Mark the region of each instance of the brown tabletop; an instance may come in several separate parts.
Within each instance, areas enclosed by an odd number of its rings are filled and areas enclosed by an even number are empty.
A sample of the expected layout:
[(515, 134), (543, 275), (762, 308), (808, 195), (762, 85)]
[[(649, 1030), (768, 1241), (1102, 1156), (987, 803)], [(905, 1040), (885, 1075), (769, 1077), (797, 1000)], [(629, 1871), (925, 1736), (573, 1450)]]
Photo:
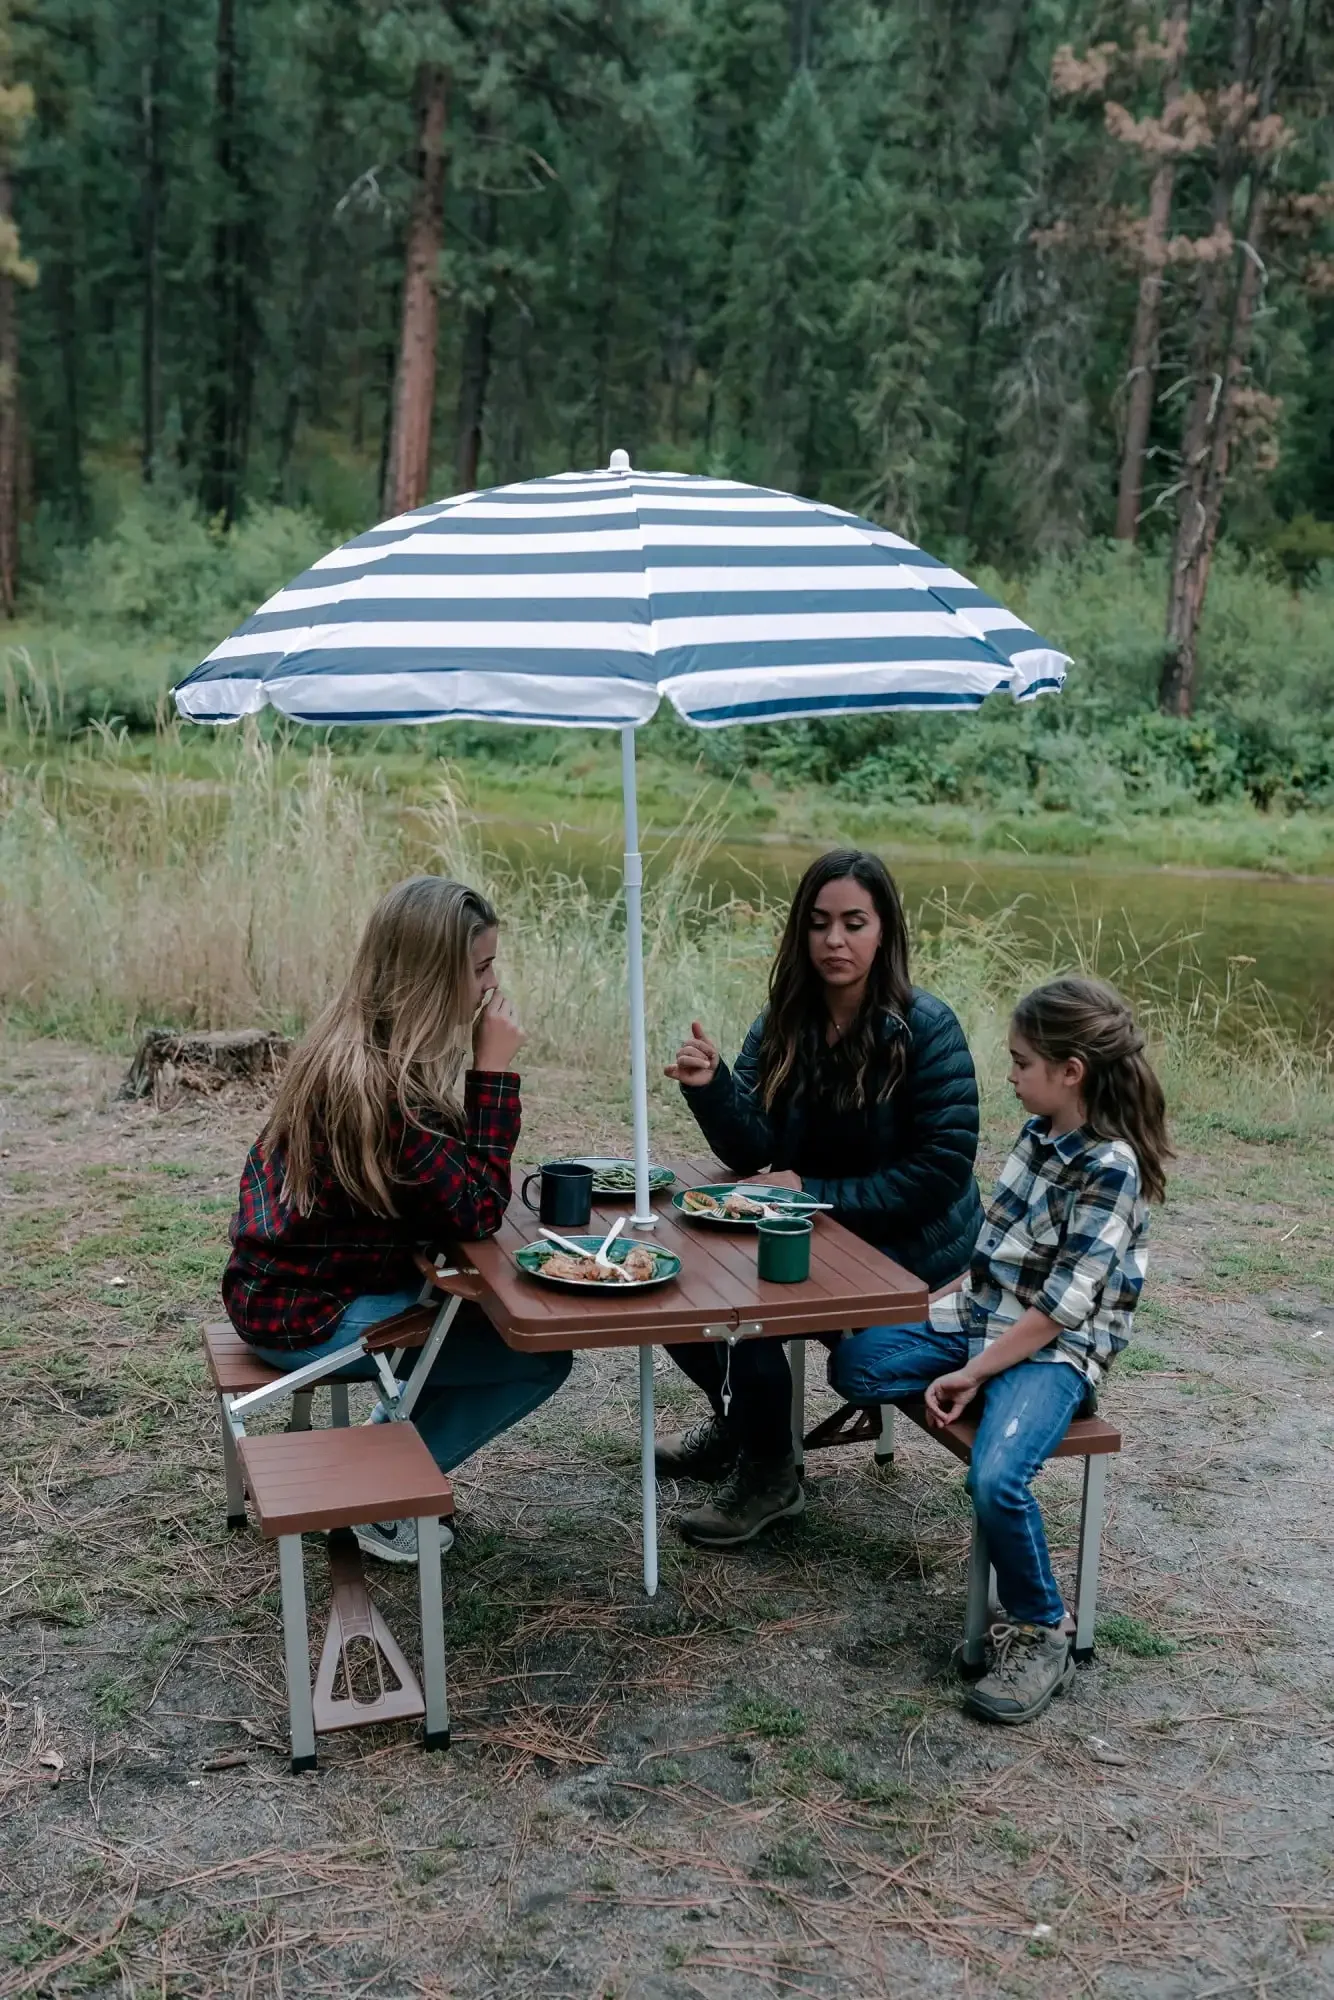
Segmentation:
[[(603, 1293), (568, 1291), (523, 1274), (512, 1260), (517, 1247), (539, 1238), (538, 1218), (515, 1197), (497, 1236), (464, 1247), (463, 1256), (477, 1274), (480, 1303), (508, 1346), (522, 1350), (628, 1346), (721, 1338), (744, 1330), (744, 1337), (806, 1335), (880, 1323), (901, 1323), (926, 1317), (928, 1288), (915, 1276), (824, 1214), (815, 1215), (810, 1279), (798, 1284), (776, 1284), (758, 1279), (754, 1230), (730, 1230), (679, 1220), (670, 1200), (680, 1187), (735, 1178), (708, 1157), (666, 1161), (677, 1176), (678, 1187), (652, 1197), (659, 1226), (641, 1239), (680, 1255), (683, 1267), (675, 1282), (636, 1294), (610, 1287)], [(595, 1202), (591, 1228), (606, 1231), (619, 1214), (628, 1217), (633, 1204), (625, 1200)], [(797, 1184), (792, 1175), (772, 1174), (750, 1177), (766, 1184)]]

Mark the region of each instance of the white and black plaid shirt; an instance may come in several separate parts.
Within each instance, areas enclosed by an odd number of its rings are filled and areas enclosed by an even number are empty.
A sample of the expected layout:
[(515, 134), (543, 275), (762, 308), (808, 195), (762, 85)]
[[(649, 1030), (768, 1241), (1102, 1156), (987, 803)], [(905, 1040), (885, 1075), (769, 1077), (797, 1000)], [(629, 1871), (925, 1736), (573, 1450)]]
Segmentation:
[(1057, 1322), (1061, 1334), (1031, 1359), (1072, 1363), (1095, 1388), (1108, 1365), (1127, 1343), (1146, 1270), (1149, 1211), (1133, 1149), (1122, 1140), (1099, 1138), (1085, 1127), (1050, 1139), (1045, 1118), (1027, 1122), (999, 1177), (963, 1288), (932, 1305), (930, 1320), (936, 1330), (967, 1333), (974, 1356), (1033, 1307)]

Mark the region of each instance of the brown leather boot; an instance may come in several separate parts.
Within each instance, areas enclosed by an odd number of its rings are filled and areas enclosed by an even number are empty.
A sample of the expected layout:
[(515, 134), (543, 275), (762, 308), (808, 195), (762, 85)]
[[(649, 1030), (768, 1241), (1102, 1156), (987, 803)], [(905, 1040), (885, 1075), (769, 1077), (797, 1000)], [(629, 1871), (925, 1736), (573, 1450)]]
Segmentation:
[(694, 1425), (681, 1435), (665, 1438), (655, 1444), (655, 1468), (659, 1476), (703, 1480), (711, 1483), (726, 1476), (735, 1464), (738, 1448), (734, 1437), (724, 1420), (714, 1414)]
[(697, 1547), (724, 1548), (746, 1543), (777, 1521), (799, 1515), (805, 1508), (805, 1491), (796, 1470), (795, 1457), (790, 1449), (783, 1457), (761, 1459), (740, 1455), (731, 1473), (716, 1486), (707, 1503), (680, 1516), (677, 1525), (682, 1536)]

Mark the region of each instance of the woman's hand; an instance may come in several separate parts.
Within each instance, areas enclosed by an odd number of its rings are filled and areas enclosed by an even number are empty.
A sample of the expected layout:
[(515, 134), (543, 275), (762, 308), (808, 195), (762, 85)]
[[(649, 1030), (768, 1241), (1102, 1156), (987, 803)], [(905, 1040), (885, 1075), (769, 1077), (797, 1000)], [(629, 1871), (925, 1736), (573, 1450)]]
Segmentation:
[(721, 1059), (719, 1050), (709, 1039), (700, 1023), (691, 1022), (691, 1038), (681, 1045), (673, 1062), (665, 1067), (664, 1074), (688, 1088), (700, 1088), (711, 1082), (717, 1071)]
[(525, 1039), (514, 1005), (497, 987), (492, 990), (474, 1026), (473, 1039), (473, 1067), (480, 1071), (504, 1071), (511, 1068), (514, 1055)]
[(977, 1393), (980, 1386), (966, 1368), (937, 1377), (928, 1387), (925, 1394), (926, 1409), (930, 1421), (941, 1428), (957, 1420)]

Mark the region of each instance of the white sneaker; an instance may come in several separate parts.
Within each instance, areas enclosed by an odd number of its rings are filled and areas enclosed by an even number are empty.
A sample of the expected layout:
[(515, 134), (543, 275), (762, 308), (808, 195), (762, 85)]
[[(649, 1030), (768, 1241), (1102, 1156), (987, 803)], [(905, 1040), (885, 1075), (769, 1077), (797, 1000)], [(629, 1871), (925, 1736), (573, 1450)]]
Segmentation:
[[(414, 1564), (418, 1561), (418, 1541), (415, 1519), (402, 1521), (366, 1524), (354, 1530), (357, 1543), (365, 1554), (387, 1563)], [(443, 1520), (439, 1524), (440, 1543), (442, 1555), (454, 1546), (453, 1528)]]

